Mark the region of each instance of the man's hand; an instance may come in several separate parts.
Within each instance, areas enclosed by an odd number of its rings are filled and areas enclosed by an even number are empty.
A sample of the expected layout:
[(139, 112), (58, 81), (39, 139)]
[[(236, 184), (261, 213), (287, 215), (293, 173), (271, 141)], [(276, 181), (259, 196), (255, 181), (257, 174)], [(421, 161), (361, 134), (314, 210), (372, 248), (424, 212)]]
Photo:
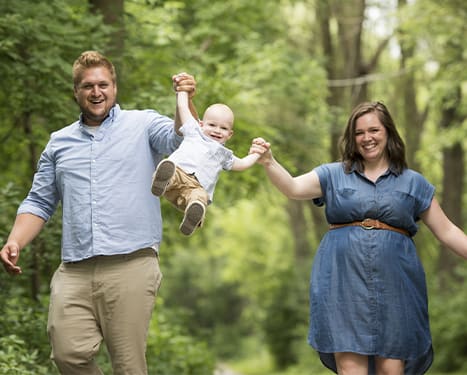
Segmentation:
[(196, 82), (193, 76), (188, 74), (188, 73), (183, 72), (177, 74), (172, 77), (173, 85), (173, 87), (176, 92), (183, 91), (188, 92), (189, 96), (189, 98), (191, 98), (195, 95), (196, 87)]
[(18, 244), (14, 242), (7, 242), (0, 252), (0, 261), (2, 262), (4, 267), (7, 272), (13, 275), (21, 274), (22, 272), (21, 268), (16, 265), (19, 259), (20, 250)]

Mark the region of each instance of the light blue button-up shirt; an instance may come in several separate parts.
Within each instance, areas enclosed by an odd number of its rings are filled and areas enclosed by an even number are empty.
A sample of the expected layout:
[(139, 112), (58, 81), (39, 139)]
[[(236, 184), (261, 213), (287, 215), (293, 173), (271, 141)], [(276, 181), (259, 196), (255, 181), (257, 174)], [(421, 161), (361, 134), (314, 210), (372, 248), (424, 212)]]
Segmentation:
[(164, 156), (174, 151), (183, 139), (175, 133), (172, 120), (152, 110), (121, 110), (117, 104), (111, 111), (108, 118), (101, 124), (96, 132), (89, 132), (80, 120), (52, 134), (48, 143), (40, 158), (31, 190), (18, 209), (18, 214), (29, 213), (40, 217), (47, 221), (61, 201), (63, 210), (62, 257), (63, 262), (75, 262), (98, 255), (126, 254), (141, 248), (158, 246), (162, 238), (162, 223), (159, 199), (151, 194), (151, 180), (155, 167)]

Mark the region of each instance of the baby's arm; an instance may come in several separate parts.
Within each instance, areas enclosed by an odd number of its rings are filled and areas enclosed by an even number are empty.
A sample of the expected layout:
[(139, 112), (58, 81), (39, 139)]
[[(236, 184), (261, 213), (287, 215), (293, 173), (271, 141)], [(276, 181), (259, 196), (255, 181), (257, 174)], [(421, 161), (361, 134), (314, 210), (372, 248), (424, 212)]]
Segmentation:
[[(196, 82), (194, 79), (194, 77), (186, 73), (180, 73), (173, 76), (172, 79), (173, 83), (173, 87), (176, 93), (177, 99), (176, 107), (175, 120), (174, 127), (177, 134), (182, 135), (179, 130), (184, 123), (190, 120), (190, 116), (198, 121), (198, 115), (195, 107), (192, 101), (192, 97), (194, 96), (196, 86)], [(180, 98), (178, 94), (182, 94)], [(181, 114), (181, 113), (183, 113), (183, 118)], [(188, 108), (188, 111), (185, 109)]]
[(177, 110), (181, 120), (182, 124), (187, 122), (194, 118), (190, 110), (188, 93), (186, 92), (181, 91), (176, 94), (177, 98)]
[(254, 153), (241, 158), (234, 157), (234, 162), (231, 170), (236, 171), (242, 171), (252, 167), (261, 156), (260, 154)]
[(182, 135), (179, 130), (182, 125), (194, 118), (190, 110), (188, 92), (181, 91), (176, 93), (176, 101), (177, 99), (176, 108), (176, 115), (179, 121), (175, 121), (175, 129), (177, 134)]

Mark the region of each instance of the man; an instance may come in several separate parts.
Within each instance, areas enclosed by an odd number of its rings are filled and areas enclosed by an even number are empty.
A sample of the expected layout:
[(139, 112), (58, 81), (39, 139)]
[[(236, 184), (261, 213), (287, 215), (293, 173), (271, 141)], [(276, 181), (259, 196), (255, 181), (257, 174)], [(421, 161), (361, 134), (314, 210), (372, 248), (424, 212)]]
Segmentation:
[[(162, 224), (159, 200), (151, 194), (151, 180), (154, 169), (163, 156), (174, 151), (183, 139), (175, 133), (172, 120), (152, 110), (122, 110), (116, 102), (117, 90), (116, 74), (113, 64), (105, 57), (94, 51), (86, 51), (73, 64), (74, 96), (81, 110), (80, 120), (52, 134), (48, 143), (40, 158), (31, 190), (20, 206), (14, 225), (7, 241), (0, 253), (0, 258), (7, 272), (15, 275), (22, 273), (18, 261), (21, 250), (36, 237), (61, 201), (63, 212), (61, 262), (52, 279), (48, 323), (47, 328), (52, 349), (51, 356), (62, 375), (102, 375), (93, 359), (103, 339), (106, 343), (115, 375), (147, 375), (145, 354), (147, 332), (155, 299), (162, 277), (158, 262), (158, 249), (162, 236)], [(187, 74), (182, 74), (174, 78), (174, 89), (194, 94), (196, 84), (193, 77)]]

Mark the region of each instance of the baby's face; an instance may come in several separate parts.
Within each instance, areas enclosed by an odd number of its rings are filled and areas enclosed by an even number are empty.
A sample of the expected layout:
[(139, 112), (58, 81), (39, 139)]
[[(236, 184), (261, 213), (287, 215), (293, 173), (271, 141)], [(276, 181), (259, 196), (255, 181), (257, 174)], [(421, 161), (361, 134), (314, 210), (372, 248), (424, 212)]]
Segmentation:
[(230, 139), (233, 134), (232, 126), (229, 122), (221, 121), (213, 119), (207, 118), (209, 119), (203, 119), (201, 125), (203, 133), (208, 137), (222, 144), (223, 144), (229, 139)]
[(232, 111), (226, 106), (221, 104), (217, 104), (208, 108), (205, 113), (201, 125), (203, 133), (208, 137), (222, 144), (224, 144), (233, 134), (233, 120), (234, 120)]

